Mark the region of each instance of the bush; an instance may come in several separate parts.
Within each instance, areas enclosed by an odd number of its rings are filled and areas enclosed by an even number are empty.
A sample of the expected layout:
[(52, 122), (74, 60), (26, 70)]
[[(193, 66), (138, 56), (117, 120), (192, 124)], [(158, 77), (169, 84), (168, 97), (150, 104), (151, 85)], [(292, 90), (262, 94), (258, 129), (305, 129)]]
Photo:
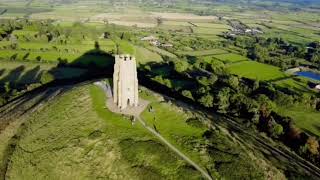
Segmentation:
[(188, 90), (183, 90), (182, 93), (183, 96), (188, 98), (194, 100), (194, 99), (191, 92)]
[(283, 134), (283, 129), (282, 125), (276, 123), (272, 126), (271, 131), (271, 136), (277, 138)]

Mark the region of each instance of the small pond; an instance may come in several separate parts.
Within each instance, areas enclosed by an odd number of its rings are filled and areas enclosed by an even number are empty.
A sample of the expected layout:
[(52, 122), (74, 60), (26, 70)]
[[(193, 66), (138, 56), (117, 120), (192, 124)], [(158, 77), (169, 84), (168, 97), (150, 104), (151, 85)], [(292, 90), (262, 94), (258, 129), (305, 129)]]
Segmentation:
[(308, 78), (315, 80), (320, 80), (320, 74), (314, 73), (316, 72), (306, 71), (300, 71), (302, 72), (297, 72), (295, 73), (296, 75)]

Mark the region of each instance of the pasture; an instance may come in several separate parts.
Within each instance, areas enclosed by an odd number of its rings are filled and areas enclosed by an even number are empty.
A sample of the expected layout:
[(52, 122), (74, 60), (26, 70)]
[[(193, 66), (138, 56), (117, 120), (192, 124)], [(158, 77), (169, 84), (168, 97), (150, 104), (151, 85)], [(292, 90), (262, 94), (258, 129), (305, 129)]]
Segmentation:
[(273, 83), (283, 88), (287, 88), (292, 90), (296, 92), (305, 93), (313, 94), (317, 92), (315, 91), (309, 87), (308, 83), (309, 81), (308, 79), (301, 77), (292, 77), (277, 81), (276, 81)]
[(54, 79), (65, 79), (77, 77), (85, 73), (86, 71), (87, 70), (77, 68), (63, 67), (56, 68), (56, 64), (54, 63), (45, 63), (27, 62), (9, 61), (5, 61), (1, 60), (0, 63), (1, 64), (0, 69), (0, 84), (11, 83), (9, 84), (23, 85), (27, 85), (35, 83), (40, 83), (40, 80), (43, 75), (43, 74), (48, 72), (53, 75)]
[(243, 61), (245, 62), (234, 63), (229, 65), (227, 68), (231, 73), (239, 76), (258, 80), (263, 80), (267, 81), (279, 79), (287, 77), (287, 75), (285, 74), (277, 67), (253, 61)]
[(0, 61), (0, 84), (9, 83), (23, 84), (27, 84), (38, 83), (43, 72), (47, 71), (54, 67), (54, 64), (48, 64), (30, 63), (26, 62), (24, 63), (18, 62)]
[(196, 56), (206, 56), (211, 55), (226, 54), (227, 52), (227, 51), (220, 49), (208, 49), (210, 50), (206, 50), (190, 51), (177, 51), (176, 53), (181, 55)]
[(225, 63), (233, 63), (243, 61), (247, 61), (248, 59), (248, 58), (238, 54), (229, 53), (227, 54), (214, 55), (211, 57), (213, 57), (224, 62)]

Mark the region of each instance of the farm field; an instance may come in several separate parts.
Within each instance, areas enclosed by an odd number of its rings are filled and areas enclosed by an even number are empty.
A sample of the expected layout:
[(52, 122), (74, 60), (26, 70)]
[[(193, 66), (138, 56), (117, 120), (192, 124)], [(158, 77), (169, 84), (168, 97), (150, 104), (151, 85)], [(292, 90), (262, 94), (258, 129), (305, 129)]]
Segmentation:
[(223, 54), (227, 53), (227, 51), (220, 49), (212, 49), (208, 50), (204, 50), (194, 51), (187, 52), (189, 51), (179, 51), (175, 53), (182, 55), (195, 56), (203, 56), (214, 55)]
[(151, 51), (143, 47), (136, 47), (136, 57), (139, 63), (143, 64), (149, 62), (160, 62), (162, 61), (162, 57), (158, 54)]
[(34, 83), (40, 83), (41, 77), (46, 73), (50, 73), (56, 79), (65, 79), (77, 77), (83, 74), (87, 71), (83, 69), (64, 67), (62, 67), (56, 68), (56, 64), (41, 63), (31, 62), (26, 62), (8, 61), (0, 60), (1, 67), (0, 68), (0, 84), (9, 83), (13, 83), (19, 85), (26, 85)]
[(224, 54), (211, 56), (222, 61), (226, 63), (233, 63), (242, 61), (246, 61), (249, 59), (245, 57), (238, 54), (234, 54), (230, 53), (231, 54)]
[(281, 80), (274, 82), (275, 84), (280, 86), (280, 87), (292, 89), (292, 90), (303, 93), (308, 93), (312, 94), (317, 92), (315, 91), (310, 88), (309, 87), (308, 83), (309, 81), (307, 79), (298, 77), (292, 77), (287, 79)]
[(1, 66), (0, 67), (0, 84), (9, 83), (9, 82), (13, 83), (22, 84), (27, 84), (36, 83), (40, 81), (41, 75), (44, 71), (47, 71), (54, 67), (54, 64), (46, 64), (30, 63), (12, 62), (4, 61), (0, 61)]
[(239, 76), (253, 79), (271, 81), (269, 80), (274, 80), (278, 79), (285, 78), (288, 76), (285, 74), (277, 67), (253, 61), (244, 61), (246, 62), (241, 62), (233, 64), (230, 64), (227, 68), (232, 74), (239, 75)]
[(176, 55), (169, 52), (165, 50), (152, 46), (146, 48), (149, 49), (151, 51), (158, 53), (160, 55), (162, 55), (170, 57), (176, 58)]

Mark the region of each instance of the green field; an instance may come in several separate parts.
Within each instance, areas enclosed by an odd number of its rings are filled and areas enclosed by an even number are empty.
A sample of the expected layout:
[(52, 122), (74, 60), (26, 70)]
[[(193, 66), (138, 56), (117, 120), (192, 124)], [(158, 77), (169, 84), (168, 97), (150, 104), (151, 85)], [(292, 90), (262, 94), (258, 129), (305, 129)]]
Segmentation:
[(214, 55), (223, 54), (227, 53), (227, 51), (220, 49), (209, 49), (211, 50), (207, 50), (191, 51), (181, 51), (175, 52), (178, 54), (192, 56), (203, 56)]
[(277, 111), (281, 114), (285, 115), (286, 116), (292, 117), (297, 125), (299, 127), (303, 130), (307, 132), (315, 135), (319, 137), (320, 137), (320, 127), (319, 122), (320, 112), (314, 111), (316, 110), (311, 110), (311, 109), (304, 106), (293, 106), (295, 107), (284, 108), (278, 107)]
[(232, 64), (227, 68), (231, 73), (237, 75), (248, 78), (260, 80), (272, 80), (279, 79), (287, 77), (280, 69), (280, 68), (273, 66), (253, 61), (246, 61), (244, 62), (243, 62)]
[(295, 78), (291, 78), (278, 81), (274, 82), (277, 85), (284, 88), (288, 88), (294, 91), (304, 93), (308, 93), (313, 94), (317, 92), (310, 88), (308, 84), (309, 80), (305, 78), (297, 77), (293, 77)]
[(0, 84), (9, 83), (14, 83), (18, 85), (22, 85), (26, 84), (26, 85), (34, 83), (40, 83), (41, 78), (44, 73), (49, 72), (57, 79), (64, 79), (77, 77), (82, 74), (86, 72), (86, 70), (76, 68), (64, 67), (56, 68), (56, 64), (51, 64), (31, 62), (23, 62), (9, 61), (5, 61), (1, 60), (0, 63), (1, 64), (0, 71)]
[(155, 47), (151, 46), (152, 47), (147, 47), (147, 49), (149, 49), (151, 51), (158, 53), (160, 55), (171, 57), (176, 58), (176, 55), (169, 52), (165, 50)]
[(245, 57), (238, 54), (233, 54), (232, 53), (228, 54), (214, 55), (213, 57), (222, 61), (226, 63), (232, 63), (241, 61), (245, 61), (249, 60)]
[(135, 55), (138, 61), (138, 63), (142, 63), (143, 64), (149, 62), (160, 62), (162, 61), (162, 57), (158, 54), (147, 49), (142, 47), (136, 47), (136, 55)]
[(4, 61), (0, 61), (1, 66), (0, 69), (0, 84), (2, 84), (8, 82), (14, 82), (18, 84), (29, 84), (39, 82), (40, 77), (43, 72), (49, 70), (54, 67), (54, 64), (44, 64), (30, 63), (12, 62)]

